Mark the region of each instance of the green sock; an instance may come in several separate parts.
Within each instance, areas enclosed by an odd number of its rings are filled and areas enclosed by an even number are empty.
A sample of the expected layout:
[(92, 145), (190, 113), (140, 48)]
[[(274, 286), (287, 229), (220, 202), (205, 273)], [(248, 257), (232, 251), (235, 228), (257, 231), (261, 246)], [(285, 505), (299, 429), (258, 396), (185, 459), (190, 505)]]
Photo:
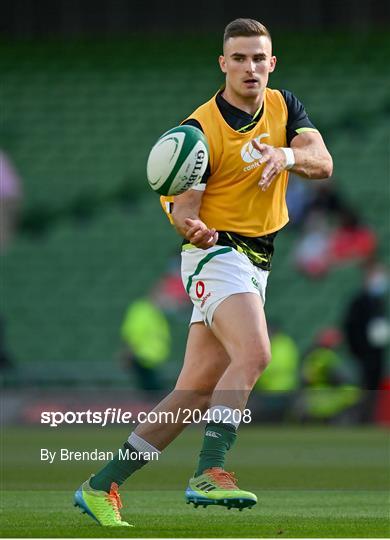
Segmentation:
[(213, 467), (224, 467), (226, 453), (232, 446), (236, 438), (236, 429), (234, 425), (220, 422), (222, 423), (209, 423), (206, 425), (204, 438), (202, 448), (200, 452), (198, 466), (195, 476), (198, 476), (202, 474), (204, 470)]
[(109, 492), (111, 487), (111, 483), (114, 482), (120, 486), (128, 477), (147, 463), (149, 462), (141, 458), (135, 459), (122, 459), (128, 454), (135, 452), (138, 454), (137, 450), (127, 442), (125, 442), (121, 451), (116, 454), (113, 459), (109, 462), (95, 475), (90, 478), (90, 486), (94, 489)]

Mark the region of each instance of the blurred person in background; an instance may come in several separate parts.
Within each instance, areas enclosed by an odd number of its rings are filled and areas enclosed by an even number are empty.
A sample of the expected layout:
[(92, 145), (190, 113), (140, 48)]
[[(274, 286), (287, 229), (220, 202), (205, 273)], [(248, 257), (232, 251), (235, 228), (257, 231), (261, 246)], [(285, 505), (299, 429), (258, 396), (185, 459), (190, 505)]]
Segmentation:
[(126, 369), (134, 373), (139, 387), (145, 390), (161, 390), (164, 386), (163, 366), (169, 359), (171, 352), (171, 343), (172, 339), (170, 324), (168, 316), (176, 316), (182, 318), (184, 310), (188, 309), (190, 302), (184, 289), (180, 274), (180, 262), (177, 256), (173, 256), (168, 261), (167, 270), (153, 288), (148, 296), (138, 299), (131, 303), (126, 312), (121, 327), (121, 335), (125, 348), (122, 355)]
[(263, 394), (265, 405), (261, 412), (263, 421), (273, 422), (285, 419), (289, 412), (295, 397), (295, 392), (299, 389), (300, 375), (300, 355), (298, 347), (293, 338), (283, 331), (279, 324), (271, 323), (268, 328), (270, 338), (271, 354), (272, 360), (256, 383), (255, 390)]
[(357, 211), (350, 207), (344, 207), (339, 214), (339, 223), (332, 232), (329, 241), (329, 254), (332, 265), (338, 265), (346, 262), (363, 260), (368, 259), (374, 255), (377, 245), (376, 233), (363, 223)]
[(363, 286), (350, 301), (346, 309), (344, 317), (344, 330), (347, 344), (352, 355), (358, 364), (361, 372), (361, 386), (365, 391), (364, 397), (361, 408), (361, 422), (368, 422), (373, 420), (377, 401), (380, 384), (385, 375), (386, 355), (390, 340), (390, 327), (388, 314), (389, 273), (387, 268), (377, 260), (370, 260), (363, 267)]
[(295, 226), (304, 228), (312, 220), (311, 216), (314, 215), (322, 216), (324, 221), (330, 225), (339, 219), (341, 213), (347, 206), (343, 196), (334, 186), (338, 184), (334, 178), (310, 184), (304, 183), (296, 175), (291, 175), (289, 182), (286, 198), (290, 217), (290, 224)]
[[(194, 305), (183, 366), (174, 390), (152, 411), (176, 414), (184, 409), (208, 415), (196, 471), (189, 481), (185, 496), (188, 503), (244, 509), (257, 503), (257, 495), (238, 487), (235, 476), (225, 470), (226, 455), (234, 443), (250, 392), (270, 361), (270, 345), (263, 305), (276, 234), (289, 222), (285, 198), (289, 170), (307, 179), (328, 178), (332, 173), (333, 161), (320, 134), (310, 121), (302, 103), (289, 91), (268, 89), (268, 80), (276, 65), (276, 58), (272, 53), (272, 39), (266, 27), (254, 19), (237, 19), (226, 26), (219, 65), (225, 76), (225, 85), (209, 100), (193, 112), (186, 121), (204, 132), (210, 147), (209, 163), (201, 183), (173, 199), (171, 218), (185, 245), (182, 251), (182, 279)], [(75, 503), (104, 526), (129, 526), (120, 518), (118, 486), (149, 461), (143, 456), (162, 452), (186, 427), (182, 415), (178, 421), (161, 424), (148, 422), (138, 425), (123, 445), (123, 450), (140, 454), (137, 460), (122, 460), (120, 452), (75, 492)]]
[(330, 245), (330, 227), (326, 216), (321, 212), (312, 210), (305, 220), (303, 231), (298, 239), (293, 251), (293, 262), (296, 269), (303, 274), (311, 278), (321, 278), (328, 272), (330, 265), (330, 257), (329, 253)]
[(297, 176), (291, 173), (290, 176), (286, 196), (286, 201), (289, 213), (289, 227), (299, 228), (303, 224), (306, 217), (306, 210), (311, 198), (311, 193), (312, 191), (309, 184), (305, 183)]
[[(375, 252), (377, 245), (376, 235), (368, 226), (363, 224), (357, 212), (349, 206), (342, 204), (338, 198), (333, 196), (328, 200), (321, 195), (318, 200), (309, 205), (309, 209), (303, 224), (303, 231), (298, 239), (293, 253), (294, 263), (298, 271), (312, 278), (320, 278), (333, 268), (346, 263), (369, 259)], [(331, 214), (336, 218), (336, 223), (332, 225)]]
[(182, 318), (183, 314), (183, 310), (188, 310), (191, 306), (191, 302), (184, 288), (180, 272), (181, 260), (176, 253), (169, 258), (167, 268), (158, 285), (159, 293), (164, 311), (170, 314), (176, 315)]
[(320, 181), (312, 185), (311, 186), (310, 196), (304, 212), (304, 219), (305, 221), (312, 211), (320, 213), (327, 217), (328, 221), (331, 222), (338, 219), (345, 208), (346, 208), (347, 204), (343, 197), (335, 187), (336, 180), (332, 178), (326, 181)]
[[(0, 149), (0, 255), (4, 255), (12, 242), (17, 226), (22, 197), (21, 179), (10, 159), (4, 151)], [(4, 372), (15, 366), (12, 359), (5, 344), (5, 320), (0, 315), (0, 370)]]
[(343, 339), (341, 331), (333, 326), (320, 330), (314, 340), (313, 344), (302, 360), (301, 373), (303, 388), (303, 402), (302, 415), (304, 419), (319, 421), (338, 421), (353, 420), (354, 408), (360, 398), (360, 392), (353, 380), (340, 347)]
[(131, 303), (126, 312), (121, 328), (121, 334), (122, 340), (126, 347), (123, 356), (126, 368), (132, 371), (135, 375), (138, 387), (144, 390), (158, 391), (163, 388), (162, 366), (169, 358), (171, 350), (171, 334), (169, 322), (164, 313), (164, 298), (157, 286), (148, 297), (138, 299)]
[(15, 233), (22, 199), (21, 179), (10, 159), (3, 150), (0, 149), (0, 254), (4, 253), (10, 244)]

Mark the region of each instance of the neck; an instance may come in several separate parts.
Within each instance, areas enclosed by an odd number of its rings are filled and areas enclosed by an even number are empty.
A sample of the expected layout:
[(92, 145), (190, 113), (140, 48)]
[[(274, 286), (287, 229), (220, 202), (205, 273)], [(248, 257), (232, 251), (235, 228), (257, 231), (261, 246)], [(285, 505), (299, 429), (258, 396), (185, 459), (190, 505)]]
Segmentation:
[(235, 93), (229, 88), (225, 87), (225, 88), (221, 95), (226, 101), (235, 107), (249, 114), (254, 115), (259, 108), (262, 107), (264, 98), (264, 90), (256, 96), (244, 97), (240, 96)]

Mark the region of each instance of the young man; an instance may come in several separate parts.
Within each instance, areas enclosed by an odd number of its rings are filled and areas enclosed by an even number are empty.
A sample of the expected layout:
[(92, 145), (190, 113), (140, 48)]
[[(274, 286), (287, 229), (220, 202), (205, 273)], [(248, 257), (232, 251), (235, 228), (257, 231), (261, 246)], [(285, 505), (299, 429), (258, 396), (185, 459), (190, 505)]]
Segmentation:
[[(226, 76), (225, 87), (188, 117), (187, 122), (202, 129), (208, 140), (210, 151), (209, 165), (200, 186), (174, 198), (171, 218), (178, 232), (185, 238), (182, 255), (182, 272), (183, 282), (194, 304), (183, 367), (174, 390), (155, 409), (155, 413), (187, 409), (209, 412), (197, 469), (186, 491), (187, 502), (204, 505), (216, 504), (243, 509), (257, 503), (256, 495), (239, 488), (233, 475), (224, 470), (225, 454), (235, 441), (240, 418), (236, 413), (244, 411), (250, 392), (270, 360), (270, 348), (263, 306), (275, 235), (288, 221), (285, 197), (289, 169), (306, 178), (324, 178), (332, 175), (332, 160), (319, 133), (310, 122), (302, 105), (291, 93), (267, 88), (269, 74), (274, 71), (276, 63), (268, 30), (259, 22), (249, 19), (236, 19), (225, 28), (223, 54), (219, 59), (220, 68)], [(75, 502), (102, 525), (112, 526), (129, 525), (120, 519), (118, 486), (147, 462), (142, 453), (161, 451), (182, 431), (186, 424), (180, 422), (168, 424), (140, 423), (123, 447), (141, 453), (138, 460), (120, 460), (120, 453), (76, 492)]]

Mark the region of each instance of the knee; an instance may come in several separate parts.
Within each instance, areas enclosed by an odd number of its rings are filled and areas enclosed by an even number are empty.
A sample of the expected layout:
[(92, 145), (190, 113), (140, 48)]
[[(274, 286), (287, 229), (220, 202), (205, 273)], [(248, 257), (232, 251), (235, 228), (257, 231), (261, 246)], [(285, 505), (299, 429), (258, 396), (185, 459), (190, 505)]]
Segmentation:
[(264, 371), (269, 364), (271, 360), (271, 353), (270, 346), (269, 345), (265, 346), (262, 346), (258, 348), (247, 353), (245, 362), (243, 368), (246, 375), (247, 382), (249, 387), (253, 387), (260, 376)]
[(271, 348), (269, 343), (268, 345), (265, 349), (260, 352), (260, 358), (259, 365), (260, 363), (261, 372), (263, 372), (270, 363), (271, 361)]

